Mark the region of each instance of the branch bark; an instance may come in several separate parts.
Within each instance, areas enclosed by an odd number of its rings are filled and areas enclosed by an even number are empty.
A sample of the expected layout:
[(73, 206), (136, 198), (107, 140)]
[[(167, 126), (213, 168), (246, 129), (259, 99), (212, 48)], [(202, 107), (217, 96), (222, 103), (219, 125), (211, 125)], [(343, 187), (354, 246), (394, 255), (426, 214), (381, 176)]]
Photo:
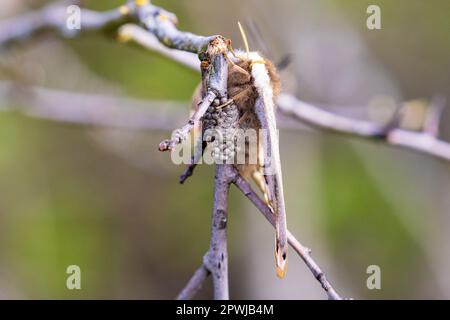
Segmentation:
[(210, 272), (204, 264), (202, 264), (195, 272), (189, 281), (179, 294), (177, 297), (177, 300), (188, 300), (192, 299), (201, 288), (203, 284), (203, 283), (206, 279), (211, 273)]
[(228, 261), (227, 240), (226, 229), (228, 221), (228, 199), (230, 183), (231, 183), (230, 176), (233, 172), (232, 166), (223, 164), (216, 164), (214, 195), (214, 201), (212, 217), (211, 238), (210, 248), (208, 253), (205, 257), (204, 264), (211, 273), (213, 278), (214, 300), (229, 300), (228, 270)]
[[(58, 1), (55, 3), (51, 3), (38, 10), (32, 11), (0, 22), (0, 47), (5, 46), (17, 41), (21, 41), (26, 39), (38, 32), (46, 29), (50, 29), (56, 31), (65, 36), (73, 36), (77, 34), (79, 30), (67, 28), (66, 22), (69, 15), (66, 9), (71, 5), (77, 4), (77, 1)], [(130, 11), (128, 8), (124, 10), (125, 6), (105, 12), (99, 12), (82, 8), (81, 17), (80, 30), (96, 30), (102, 28), (110, 23), (122, 20)]]
[[(86, 93), (69, 91), (25, 84), (18, 81), (0, 81), (0, 112), (18, 112), (25, 116), (32, 118), (79, 125), (133, 130), (154, 131), (171, 131), (176, 127), (184, 122), (188, 114), (186, 110), (186, 104), (182, 102), (162, 100), (144, 100), (112, 94)], [(305, 126), (298, 124), (294, 126), (286, 121), (279, 121), (280, 127), (286, 129), (311, 130)], [(191, 175), (195, 166), (193, 166), (180, 181), (182, 182)]]
[[(382, 141), (390, 145), (397, 146), (409, 149), (434, 156), (443, 160), (450, 161), (450, 143), (437, 139), (435, 135), (427, 132), (416, 132), (395, 128), (391, 128), (386, 125), (382, 125), (367, 121), (348, 118), (331, 113), (299, 100), (291, 95), (284, 94), (280, 96), (277, 102), (280, 111), (304, 123), (320, 129), (346, 135)], [(438, 121), (434, 120), (435, 124)]]
[(107, 127), (136, 130), (171, 130), (185, 120), (186, 114), (181, 112), (185, 107), (182, 103), (153, 100), (141, 100), (109, 95), (78, 93), (60, 90), (56, 90), (6, 81), (0, 81), (0, 112), (19, 112), (28, 117), (47, 120), (87, 126)]

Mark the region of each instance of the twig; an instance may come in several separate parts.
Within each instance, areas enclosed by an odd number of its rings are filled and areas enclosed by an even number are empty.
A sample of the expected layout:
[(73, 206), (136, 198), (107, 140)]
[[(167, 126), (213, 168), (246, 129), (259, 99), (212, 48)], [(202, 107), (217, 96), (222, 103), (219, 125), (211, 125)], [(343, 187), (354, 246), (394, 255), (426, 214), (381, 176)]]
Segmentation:
[(118, 32), (120, 40), (127, 41), (133, 41), (145, 48), (151, 48), (151, 50), (171, 59), (195, 71), (199, 71), (200, 63), (197, 56), (189, 52), (171, 49), (165, 46), (160, 42), (156, 36), (148, 32), (144, 29), (132, 23), (128, 23), (120, 27)]
[(191, 164), (189, 164), (181, 176), (180, 176), (179, 180), (180, 184), (184, 184), (184, 183), (188, 178), (192, 176), (195, 169), (197, 165), (193, 160)]
[[(0, 112), (19, 112), (27, 117), (86, 126), (107, 127), (133, 130), (156, 131), (160, 130), (169, 131), (186, 120), (185, 103), (181, 102), (162, 100), (144, 100), (116, 95), (75, 92), (48, 88), (10, 81), (0, 81)], [(299, 125), (293, 126), (285, 121), (280, 121), (280, 128), (303, 130), (310, 130), (306, 127)], [(185, 181), (192, 173), (196, 164), (188, 166), (180, 180)]]
[(215, 300), (225, 300), (229, 299), (228, 277), (228, 263), (227, 242), (226, 229), (228, 221), (228, 215), (227, 213), (229, 188), (233, 171), (233, 167), (229, 165), (216, 164), (214, 196), (214, 202), (212, 218), (212, 225), (210, 249), (204, 260), (204, 264), (211, 272), (213, 278), (214, 296)]
[(301, 101), (290, 95), (282, 94), (277, 101), (277, 104), (281, 111), (286, 114), (309, 125), (323, 129), (330, 130), (335, 132), (363, 137), (382, 137), (386, 135), (385, 126), (373, 123), (368, 121), (351, 119), (343, 116), (336, 115), (330, 112), (318, 108), (310, 104)]
[(203, 259), (203, 264), (196, 271), (187, 284), (178, 295), (177, 299), (182, 300), (192, 298), (199, 290), (209, 274), (213, 276), (214, 296), (215, 300), (224, 300), (229, 298), (228, 277), (228, 264), (227, 241), (226, 231), (228, 216), (227, 212), (228, 206), (228, 197), (230, 184), (236, 179), (236, 171), (232, 165), (221, 164), (217, 164), (215, 175), (214, 200), (211, 231), (211, 241), (209, 250), (205, 255)]
[(200, 72), (198, 56), (190, 52), (176, 50), (168, 47), (161, 43), (157, 37), (153, 34), (148, 32), (143, 28), (132, 23), (128, 23), (120, 27), (118, 31), (119, 39), (126, 41), (132, 41), (138, 44), (147, 49), (158, 53), (184, 66), (197, 72)]
[[(319, 282), (324, 290), (326, 291), (327, 295), (330, 300), (340, 300), (342, 299), (328, 281), (324, 273), (318, 265), (312, 258), (310, 255), (310, 249), (304, 247), (288, 230), (288, 241), (291, 246), (303, 260), (314, 276)], [(252, 189), (248, 183), (242, 178), (235, 169), (233, 182), (236, 186), (258, 209), (271, 224), (275, 227), (275, 221), (270, 209)]]
[(379, 140), (395, 146), (399, 146), (434, 156), (443, 160), (450, 161), (450, 143), (438, 139), (433, 135), (423, 132), (416, 132), (395, 128), (390, 128), (386, 126), (366, 121), (353, 119), (337, 115), (318, 108), (307, 103), (301, 101), (290, 95), (284, 94), (279, 97), (277, 103), (281, 111), (309, 125), (325, 130), (357, 137), (361, 137)]
[[(74, 36), (79, 30), (67, 28), (66, 21), (69, 16), (66, 10), (71, 5), (76, 4), (76, 1), (59, 1), (50, 4), (40, 9), (2, 21), (0, 24), (0, 46), (4, 46), (16, 41), (21, 41), (42, 30), (47, 29), (52, 29), (60, 33), (65, 36)], [(122, 7), (104, 12), (98, 12), (86, 9), (81, 10), (80, 30), (95, 30), (102, 28), (110, 23), (122, 20), (129, 12), (129, 10), (124, 11)]]
[(202, 264), (195, 272), (184, 288), (182, 290), (177, 297), (177, 300), (188, 300), (192, 299), (201, 288), (203, 284), (207, 277), (211, 274), (209, 270), (206, 268), (204, 264)]
[(140, 100), (109, 95), (78, 93), (33, 86), (29, 86), (7, 81), (0, 81), (0, 112), (20, 112), (28, 117), (89, 126), (110, 127), (137, 130), (170, 130), (184, 121), (186, 115), (179, 111), (184, 109), (180, 103), (175, 102), (148, 100)]
[(155, 6), (149, 1), (139, 1), (136, 7), (136, 15), (139, 21), (146, 29), (157, 37), (161, 43), (170, 48), (195, 53), (205, 52), (212, 41), (219, 36), (201, 36), (178, 30), (176, 26), (178, 22), (176, 15), (162, 8)]
[(202, 101), (198, 108), (190, 118), (186, 125), (184, 125), (181, 129), (175, 130), (174, 134), (172, 135), (171, 139), (162, 141), (159, 146), (159, 150), (162, 151), (172, 150), (175, 146), (179, 144), (185, 139), (186, 139), (189, 133), (194, 127), (196, 123), (198, 123), (205, 113), (208, 108), (217, 96), (215, 92), (209, 91)]

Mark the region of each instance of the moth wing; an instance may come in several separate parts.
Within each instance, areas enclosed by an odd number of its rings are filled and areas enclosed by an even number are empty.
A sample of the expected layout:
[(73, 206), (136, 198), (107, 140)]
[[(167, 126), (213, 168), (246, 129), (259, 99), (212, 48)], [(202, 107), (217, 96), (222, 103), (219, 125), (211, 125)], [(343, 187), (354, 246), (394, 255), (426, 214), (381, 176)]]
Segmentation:
[[(287, 240), (286, 217), (282, 177), (281, 164), (279, 149), (279, 137), (276, 123), (274, 99), (272, 87), (267, 69), (263, 63), (255, 63), (252, 68), (252, 75), (254, 79), (254, 84), (258, 92), (258, 97), (255, 103), (255, 112), (263, 130), (260, 134), (260, 140), (262, 145), (263, 157), (263, 173), (267, 183), (269, 200), (274, 213), (276, 228), (276, 253), (277, 274), (281, 277), (285, 275), (287, 264)], [(260, 61), (263, 59), (259, 55), (252, 57), (252, 61)]]

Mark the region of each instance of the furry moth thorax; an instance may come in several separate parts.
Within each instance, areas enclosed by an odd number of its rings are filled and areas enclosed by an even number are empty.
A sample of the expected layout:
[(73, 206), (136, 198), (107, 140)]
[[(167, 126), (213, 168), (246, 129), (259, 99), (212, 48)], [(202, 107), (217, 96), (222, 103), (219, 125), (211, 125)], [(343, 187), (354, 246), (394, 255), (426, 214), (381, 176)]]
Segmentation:
[(230, 99), (233, 99), (241, 113), (253, 107), (258, 96), (265, 96), (272, 101), (280, 92), (281, 85), (280, 78), (273, 63), (269, 60), (264, 58), (257, 52), (250, 52), (248, 53), (238, 50), (229, 56), (230, 60), (228, 74), (228, 94)]

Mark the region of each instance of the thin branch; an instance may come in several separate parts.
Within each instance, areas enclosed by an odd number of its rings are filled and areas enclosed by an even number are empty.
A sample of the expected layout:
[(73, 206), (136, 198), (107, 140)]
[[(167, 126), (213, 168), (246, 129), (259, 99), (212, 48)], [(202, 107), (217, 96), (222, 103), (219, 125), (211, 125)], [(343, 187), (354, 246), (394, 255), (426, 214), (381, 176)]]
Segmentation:
[(201, 288), (203, 284), (207, 277), (211, 274), (209, 270), (206, 268), (204, 264), (202, 264), (195, 272), (186, 285), (182, 290), (177, 297), (177, 300), (189, 300), (193, 298)]
[(136, 15), (139, 21), (147, 30), (158, 38), (161, 43), (170, 48), (195, 53), (205, 52), (212, 41), (219, 36), (202, 36), (178, 30), (176, 26), (178, 22), (176, 15), (152, 4), (150, 1), (140, 1), (140, 3), (136, 5)]
[[(186, 110), (186, 103), (174, 101), (160, 100), (145, 100), (111, 94), (99, 94), (75, 92), (25, 84), (12, 81), (0, 81), (0, 112), (19, 112), (27, 117), (86, 126), (91, 126), (134, 130), (155, 131), (172, 131), (175, 127), (184, 122), (188, 114)], [(310, 130), (306, 126), (292, 125), (282, 119), (279, 124), (282, 129)], [(196, 165), (189, 165), (180, 180), (182, 184), (192, 173)]]
[(118, 32), (119, 38), (123, 41), (133, 41), (145, 48), (149, 49), (175, 61), (182, 65), (197, 72), (200, 70), (200, 63), (197, 56), (189, 52), (171, 49), (165, 46), (160, 42), (156, 36), (148, 32), (144, 29), (132, 23), (128, 23), (120, 27)]
[(189, 119), (189, 120), (181, 129), (175, 130), (171, 138), (172, 139), (165, 140), (160, 143), (159, 148), (160, 151), (165, 151), (174, 149), (176, 145), (180, 144), (184, 140), (187, 138), (190, 132), (194, 127), (196, 123), (198, 123), (216, 97), (216, 93), (212, 91), (209, 91), (202, 101), (198, 108), (194, 113)]
[[(66, 23), (69, 16), (67, 9), (69, 6), (77, 3), (77, 1), (57, 1), (59, 2), (49, 4), (38, 10), (33, 11), (14, 17), (5, 20), (0, 22), (0, 46), (6, 46), (13, 42), (23, 40), (42, 30), (51, 29), (56, 31), (65, 36), (74, 36), (79, 30), (75, 29), (69, 29)], [(113, 22), (122, 20), (131, 10), (124, 7), (119, 8), (104, 12), (99, 12), (87, 9), (82, 9), (81, 13), (80, 30), (94, 30), (100, 29)]]
[(182, 123), (186, 117), (184, 104), (175, 102), (148, 100), (140, 100), (109, 95), (78, 93), (66, 91), (49, 89), (41, 87), (23, 85), (19, 83), (0, 81), (0, 112), (19, 112), (29, 117), (54, 121), (91, 126), (108, 127), (138, 130), (171, 130), (180, 123)]
[(188, 163), (187, 167), (183, 173), (179, 178), (179, 182), (180, 184), (184, 184), (184, 183), (188, 178), (192, 176), (197, 165), (195, 162), (193, 162), (189, 164)]
[(357, 120), (337, 115), (301, 101), (290, 95), (282, 94), (277, 101), (277, 104), (281, 111), (286, 114), (309, 125), (322, 129), (330, 130), (334, 132), (364, 137), (377, 138), (385, 136), (385, 126), (376, 124), (372, 122), (361, 120)]
[[(326, 292), (329, 299), (332, 300), (340, 300), (342, 299), (336, 291), (331, 285), (327, 279), (324, 273), (318, 265), (312, 258), (310, 255), (310, 249), (304, 247), (288, 230), (288, 241), (291, 246), (303, 260), (314, 276), (318, 280), (322, 287)], [(272, 225), (275, 226), (275, 221), (270, 209), (252, 189), (248, 183), (242, 178), (235, 169), (235, 177), (233, 181), (236, 186), (257, 208)]]
[(211, 274), (213, 278), (214, 296), (215, 300), (226, 300), (229, 298), (228, 277), (228, 263), (227, 240), (226, 229), (228, 221), (228, 216), (227, 212), (228, 206), (228, 200), (230, 184), (236, 179), (236, 171), (232, 165), (221, 164), (217, 164), (215, 175), (214, 200), (211, 230), (211, 241), (209, 250), (205, 255), (203, 259), (203, 263), (196, 271), (187, 284), (176, 298), (180, 300), (191, 299), (198, 292), (207, 276)]
[(366, 121), (353, 119), (337, 115), (318, 108), (310, 104), (301, 101), (290, 95), (285, 94), (280, 96), (277, 102), (280, 110), (284, 113), (291, 116), (300, 121), (317, 128), (334, 132), (353, 136), (379, 140), (391, 145), (403, 147), (409, 149), (434, 156), (443, 160), (450, 161), (450, 143), (438, 139), (434, 136), (425, 132), (416, 132), (395, 128)]
[(228, 221), (228, 213), (227, 215), (229, 189), (231, 182), (230, 175), (233, 171), (232, 165), (223, 165), (217, 164), (215, 176), (214, 199), (213, 211), (212, 218), (211, 237), (210, 249), (204, 260), (204, 264), (211, 272), (213, 278), (214, 296), (215, 300), (229, 300), (228, 274), (228, 263), (227, 240), (226, 229)]

